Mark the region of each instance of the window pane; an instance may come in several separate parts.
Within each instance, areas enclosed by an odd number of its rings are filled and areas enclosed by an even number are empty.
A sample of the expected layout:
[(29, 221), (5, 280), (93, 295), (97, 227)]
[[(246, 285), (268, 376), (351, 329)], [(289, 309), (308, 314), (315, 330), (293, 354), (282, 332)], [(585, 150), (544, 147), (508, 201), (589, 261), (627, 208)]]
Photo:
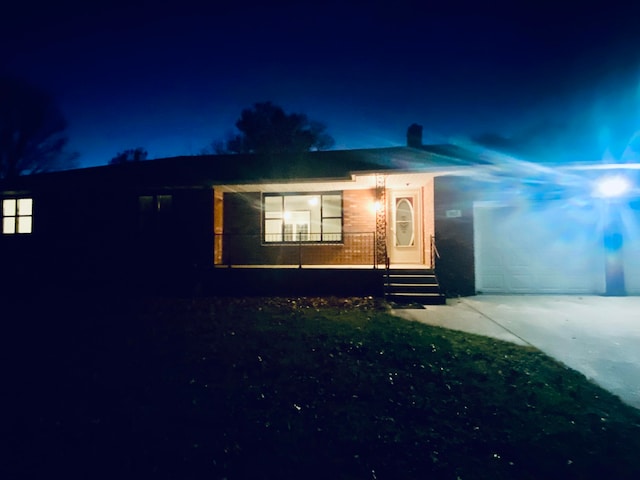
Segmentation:
[(4, 200), (3, 201), (3, 216), (15, 216), (16, 214), (16, 200), (14, 199), (6, 199)]
[(309, 239), (309, 225), (307, 224), (297, 224), (296, 227), (296, 236), (297, 240), (304, 241), (308, 241)]
[(12, 234), (16, 233), (15, 230), (15, 217), (7, 217), (3, 218), (3, 233), (6, 234)]
[(341, 219), (324, 219), (323, 222), (323, 233), (341, 233)]
[(341, 219), (323, 219), (323, 230), (322, 241), (341, 241), (341, 232), (342, 230)]
[(276, 195), (263, 195), (264, 223), (264, 242), (333, 241), (342, 241), (342, 194), (325, 194), (310, 193), (308, 194)]
[(278, 219), (276, 220), (265, 220), (265, 242), (278, 242), (282, 241), (282, 221)]
[(286, 211), (293, 210), (309, 210), (313, 208), (319, 208), (317, 200), (317, 196), (307, 195), (289, 195), (284, 197), (284, 205)]
[(396, 233), (395, 238), (395, 246), (414, 246), (414, 213), (412, 201), (412, 198), (403, 198), (405, 197), (396, 199), (395, 222)]
[(282, 197), (278, 196), (264, 196), (264, 204), (265, 218), (281, 218), (282, 214)]
[(293, 241), (294, 239), (294, 234), (293, 225), (291, 224), (285, 224), (284, 227), (284, 240), (287, 241)]
[(172, 196), (170, 195), (158, 195), (157, 198), (157, 208), (158, 212), (163, 213), (168, 213), (171, 211), (172, 205)]
[(18, 233), (31, 233), (32, 231), (32, 217), (30, 216), (20, 216), (22, 217), (18, 217)]
[(319, 215), (315, 215), (314, 216), (315, 212), (311, 212), (312, 216), (310, 220), (310, 233), (314, 234), (315, 233), (319, 234), (320, 232), (321, 234), (321, 225), (322, 225), (320, 216)]
[(153, 197), (151, 196), (140, 196), (139, 199), (139, 208), (140, 212), (149, 212), (153, 210)]
[(311, 213), (305, 209), (304, 211), (287, 211), (285, 223), (285, 241), (309, 241), (309, 228)]
[(17, 203), (17, 207), (18, 215), (25, 215), (29, 216), (32, 215), (32, 208), (33, 200), (30, 198), (24, 198), (22, 199), (18, 199)]
[(322, 200), (322, 206), (323, 210), (322, 213), (323, 217), (342, 217), (341, 199), (341, 195), (323, 195)]

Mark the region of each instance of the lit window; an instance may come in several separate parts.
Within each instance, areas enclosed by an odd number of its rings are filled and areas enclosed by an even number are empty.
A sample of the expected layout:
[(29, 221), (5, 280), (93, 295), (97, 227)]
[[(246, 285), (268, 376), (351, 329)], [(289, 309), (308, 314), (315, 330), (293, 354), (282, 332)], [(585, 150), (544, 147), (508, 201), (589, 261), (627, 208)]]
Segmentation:
[(263, 197), (264, 227), (264, 242), (342, 242), (342, 197), (340, 193), (325, 193), (323, 194), (297, 194), (275, 195), (268, 194)]
[(2, 230), (3, 234), (28, 234), (32, 233), (33, 223), (33, 199), (29, 198), (21, 198), (17, 199), (3, 199), (2, 206)]

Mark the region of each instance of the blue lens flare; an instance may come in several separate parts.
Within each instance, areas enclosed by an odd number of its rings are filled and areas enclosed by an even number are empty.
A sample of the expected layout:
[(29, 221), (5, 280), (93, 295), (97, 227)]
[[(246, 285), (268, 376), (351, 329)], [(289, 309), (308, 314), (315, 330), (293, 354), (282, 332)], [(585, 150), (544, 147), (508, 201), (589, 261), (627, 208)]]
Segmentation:
[(621, 175), (610, 175), (602, 178), (597, 181), (594, 193), (594, 196), (605, 198), (614, 198), (626, 195), (631, 189), (631, 183), (627, 178)]

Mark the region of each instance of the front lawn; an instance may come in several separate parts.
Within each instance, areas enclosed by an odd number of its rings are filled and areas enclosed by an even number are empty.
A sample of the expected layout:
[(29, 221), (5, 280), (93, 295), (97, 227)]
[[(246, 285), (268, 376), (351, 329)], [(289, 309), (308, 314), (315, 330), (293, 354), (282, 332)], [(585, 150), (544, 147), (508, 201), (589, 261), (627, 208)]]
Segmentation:
[[(80, 301), (54, 299), (47, 307), (15, 307), (14, 321), (22, 315), (29, 321), (16, 328), (4, 351), (17, 365), (8, 375), (10, 407), (5, 478), (42, 478), (62, 474), (69, 478), (281, 479), (290, 478), (373, 479), (449, 479), (640, 478), (640, 413), (541, 352), (491, 339), (411, 322), (391, 316), (380, 302), (367, 298), (331, 299), (149, 299), (121, 302), (97, 297)], [(41, 317), (63, 308), (67, 318)]]

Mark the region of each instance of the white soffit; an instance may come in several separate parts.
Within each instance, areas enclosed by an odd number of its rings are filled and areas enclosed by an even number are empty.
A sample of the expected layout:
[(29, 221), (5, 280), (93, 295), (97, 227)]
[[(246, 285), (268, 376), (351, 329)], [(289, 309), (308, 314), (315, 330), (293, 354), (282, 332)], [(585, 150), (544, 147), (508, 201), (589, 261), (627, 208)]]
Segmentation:
[(413, 172), (382, 172), (377, 174), (371, 173), (353, 174), (350, 179), (341, 180), (337, 179), (311, 179), (303, 181), (252, 183), (214, 186), (214, 189), (225, 192), (300, 192), (355, 190), (376, 188), (376, 175), (381, 175), (385, 177), (385, 187), (390, 188), (415, 188), (431, 181), (437, 174), (431, 173)]

